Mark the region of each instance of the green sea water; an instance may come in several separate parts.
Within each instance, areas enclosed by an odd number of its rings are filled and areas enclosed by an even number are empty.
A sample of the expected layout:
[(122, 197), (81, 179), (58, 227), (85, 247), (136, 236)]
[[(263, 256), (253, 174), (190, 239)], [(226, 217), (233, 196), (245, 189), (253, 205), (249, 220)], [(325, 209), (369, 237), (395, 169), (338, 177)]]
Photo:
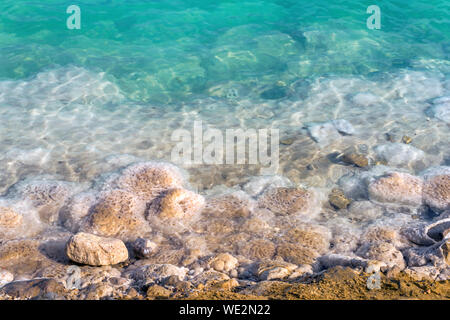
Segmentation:
[[(260, 88), (278, 83), (291, 84), (299, 79), (335, 75), (355, 75), (368, 76), (379, 73), (393, 72), (402, 68), (416, 68), (435, 69), (448, 74), (450, 51), (450, 2), (446, 0), (412, 0), (369, 1), (353, 0), (341, 1), (319, 0), (314, 1), (298, 0), (154, 0), (48, 0), (44, 1), (2, 0), (0, 4), (0, 80), (31, 78), (39, 72), (69, 66), (81, 67), (94, 72), (105, 72), (108, 78), (118, 86), (128, 99), (144, 102), (166, 103), (183, 101), (193, 97), (214, 95), (216, 87), (231, 83), (244, 84)], [(81, 30), (69, 30), (66, 25), (67, 15), (66, 10), (69, 5), (78, 5), (81, 10)], [(379, 5), (381, 12), (381, 30), (368, 30), (366, 23), (369, 16), (365, 9), (372, 4)], [(277, 98), (277, 93), (269, 93), (268, 98)]]

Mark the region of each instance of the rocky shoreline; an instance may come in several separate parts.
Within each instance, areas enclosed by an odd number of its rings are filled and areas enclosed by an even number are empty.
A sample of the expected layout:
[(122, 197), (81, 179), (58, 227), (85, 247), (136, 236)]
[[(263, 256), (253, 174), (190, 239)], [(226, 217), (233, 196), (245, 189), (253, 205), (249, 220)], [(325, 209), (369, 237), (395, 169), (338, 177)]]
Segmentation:
[[(2, 238), (0, 245), (0, 293), (3, 299), (77, 299), (218, 298), (284, 298), (320, 299), (359, 298), (399, 298), (404, 296), (401, 282), (418, 289), (411, 297), (448, 299), (450, 264), (450, 176), (448, 167), (432, 167), (417, 175), (382, 165), (374, 165), (340, 179), (337, 188), (329, 191), (294, 185), (285, 178), (277, 176), (254, 177), (237, 189), (202, 195), (190, 190), (183, 172), (172, 164), (140, 161), (103, 176), (89, 188), (54, 180), (39, 180), (20, 182), (2, 200), (0, 215)], [(378, 287), (373, 289), (367, 280), (371, 276), (378, 277)], [(347, 294), (335, 292), (335, 286), (342, 288)], [(358, 158), (347, 156), (347, 161)]]

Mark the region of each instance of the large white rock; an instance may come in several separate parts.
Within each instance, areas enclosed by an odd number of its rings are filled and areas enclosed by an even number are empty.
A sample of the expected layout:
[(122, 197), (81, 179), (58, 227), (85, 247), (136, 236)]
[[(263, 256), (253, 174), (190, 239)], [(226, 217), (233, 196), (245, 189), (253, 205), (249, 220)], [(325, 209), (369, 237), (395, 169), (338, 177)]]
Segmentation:
[(378, 157), (379, 158), (387, 162), (388, 165), (393, 166), (401, 166), (408, 165), (417, 161), (423, 160), (425, 157), (425, 153), (421, 150), (409, 145), (401, 143), (388, 143), (386, 144), (378, 145), (373, 149)]
[(84, 233), (78, 233), (70, 238), (66, 245), (66, 253), (70, 260), (75, 262), (94, 266), (111, 265), (117, 264), (128, 259), (128, 251), (124, 243), (119, 239), (100, 237), (92, 234)]

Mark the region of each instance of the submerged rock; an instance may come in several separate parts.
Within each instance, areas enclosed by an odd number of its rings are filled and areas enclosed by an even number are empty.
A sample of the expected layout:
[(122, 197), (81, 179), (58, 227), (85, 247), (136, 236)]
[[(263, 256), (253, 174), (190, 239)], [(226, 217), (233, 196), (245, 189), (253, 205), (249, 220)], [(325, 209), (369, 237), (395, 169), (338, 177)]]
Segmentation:
[(253, 202), (243, 191), (236, 192), (227, 194), (213, 197), (208, 199), (205, 207), (202, 214), (211, 217), (238, 218), (244, 218), (249, 217), (253, 209)]
[(331, 122), (339, 133), (347, 135), (352, 135), (356, 133), (356, 131), (350, 122), (344, 119), (334, 119), (336, 120), (331, 120)]
[(115, 185), (119, 188), (127, 190), (132, 193), (140, 196), (147, 200), (154, 198), (160, 191), (165, 189), (181, 187), (184, 182), (184, 177), (180, 170), (175, 166), (168, 163), (146, 162), (133, 164), (124, 169), (115, 182)]
[(146, 207), (144, 202), (129, 192), (124, 190), (112, 190), (101, 193), (98, 200), (90, 210), (90, 214), (83, 226), (81, 228), (82, 231), (107, 237), (130, 238), (134, 238), (147, 231), (151, 230), (144, 217), (144, 212)]
[(111, 265), (117, 264), (128, 259), (128, 252), (125, 245), (121, 240), (117, 239), (101, 237), (92, 234), (82, 233), (78, 233), (70, 238), (66, 245), (66, 253), (70, 260), (75, 262), (94, 266)]
[(351, 202), (351, 200), (345, 196), (345, 195), (342, 190), (338, 189), (333, 189), (331, 193), (329, 195), (329, 201), (332, 206), (338, 209), (344, 209), (348, 207)]
[(405, 166), (424, 159), (426, 154), (421, 150), (414, 147), (410, 145), (402, 143), (388, 143), (386, 144), (379, 145), (374, 148), (374, 150), (377, 156), (380, 160), (385, 161), (388, 165), (393, 166)]
[(0, 207), (0, 227), (13, 228), (18, 226), (21, 225), (23, 220), (22, 215), (9, 208), (4, 207)]
[(173, 188), (175, 189), (170, 189), (164, 192), (150, 203), (147, 214), (147, 218), (155, 215), (163, 219), (170, 218), (168, 219), (181, 218), (187, 218), (191, 217), (197, 213), (200, 212), (204, 205), (204, 198), (200, 195), (188, 190), (180, 188)]
[(258, 203), (259, 207), (267, 209), (279, 215), (290, 215), (298, 213), (301, 214), (306, 214), (310, 213), (313, 205), (314, 196), (312, 192), (308, 190), (300, 188), (274, 188), (267, 191), (259, 198)]
[(296, 243), (282, 243), (277, 246), (276, 254), (287, 262), (293, 263), (299, 265), (308, 265), (314, 263), (315, 259), (321, 255), (315, 250)]
[(336, 128), (333, 123), (327, 122), (325, 123), (319, 124), (315, 124), (307, 127), (309, 134), (313, 140), (314, 140), (321, 145), (325, 146), (331, 144), (332, 142), (341, 138), (341, 136)]
[(450, 209), (450, 174), (443, 175), (438, 175), (431, 177), (427, 179), (424, 185), (424, 190), (423, 194), (425, 203), (433, 209), (440, 211)]
[(380, 202), (396, 203), (410, 205), (422, 205), (422, 195), (423, 181), (419, 178), (413, 176), (406, 173), (392, 172), (385, 176), (383, 176), (369, 184), (368, 188), (369, 194), (369, 199)]
[(355, 153), (347, 153), (343, 155), (342, 160), (347, 163), (355, 165), (359, 167), (367, 167), (369, 163), (368, 158), (364, 155), (359, 154)]

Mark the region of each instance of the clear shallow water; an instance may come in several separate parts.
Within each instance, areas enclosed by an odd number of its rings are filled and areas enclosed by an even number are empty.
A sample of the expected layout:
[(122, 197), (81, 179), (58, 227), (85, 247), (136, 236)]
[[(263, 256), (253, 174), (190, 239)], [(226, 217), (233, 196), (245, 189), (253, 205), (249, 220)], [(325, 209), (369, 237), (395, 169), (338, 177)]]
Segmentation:
[[(6, 192), (10, 186), (26, 178), (42, 175), (55, 179), (90, 184), (100, 175), (138, 160), (171, 160), (173, 130), (182, 128), (192, 131), (194, 120), (224, 130), (230, 128), (279, 128), (281, 139), (292, 138), (294, 143), (280, 145), (280, 174), (297, 184), (316, 189), (323, 200), (342, 177), (349, 174), (361, 175), (364, 170), (331, 161), (334, 154), (362, 144), (370, 158), (376, 159), (375, 146), (387, 143), (385, 132), (413, 137), (412, 145), (426, 153), (421, 161), (392, 165), (415, 175), (432, 166), (450, 165), (448, 111), (440, 117), (431, 110), (435, 98), (450, 96), (450, 4), (446, 1), (381, 1), (382, 30), (367, 30), (366, 4), (359, 1), (218, 1), (78, 1), (82, 11), (82, 30), (66, 29), (66, 1), (47, 1), (43, 3), (3, 0), (0, 6), (0, 145), (0, 191)], [(294, 218), (284, 220), (256, 211), (254, 216), (268, 223), (270, 231), (266, 238), (278, 245), (278, 238), (288, 226), (310, 223), (323, 225), (333, 231), (335, 244), (349, 233), (349, 246), (342, 241), (342, 252), (355, 251), (359, 237), (367, 228), (379, 225), (400, 227), (414, 222), (410, 214), (399, 208), (376, 207), (374, 216), (361, 217), (357, 208), (343, 217), (335, 217), (333, 209), (324, 205), (324, 214), (312, 221)], [(184, 166), (189, 172), (192, 187), (205, 195), (231, 191), (220, 185), (238, 189), (259, 172), (259, 166), (219, 166)], [(306, 128), (310, 123), (346, 118), (357, 132), (322, 144), (312, 139)], [(193, 231), (192, 246), (205, 241), (208, 230)], [(218, 245), (205, 251), (225, 250), (220, 245), (226, 235), (218, 234), (213, 241)], [(23, 205), (9, 193), (2, 201), (13, 204), (20, 211)], [(240, 232), (241, 221), (231, 221), (230, 233)], [(32, 217), (33, 209), (24, 209)]]

